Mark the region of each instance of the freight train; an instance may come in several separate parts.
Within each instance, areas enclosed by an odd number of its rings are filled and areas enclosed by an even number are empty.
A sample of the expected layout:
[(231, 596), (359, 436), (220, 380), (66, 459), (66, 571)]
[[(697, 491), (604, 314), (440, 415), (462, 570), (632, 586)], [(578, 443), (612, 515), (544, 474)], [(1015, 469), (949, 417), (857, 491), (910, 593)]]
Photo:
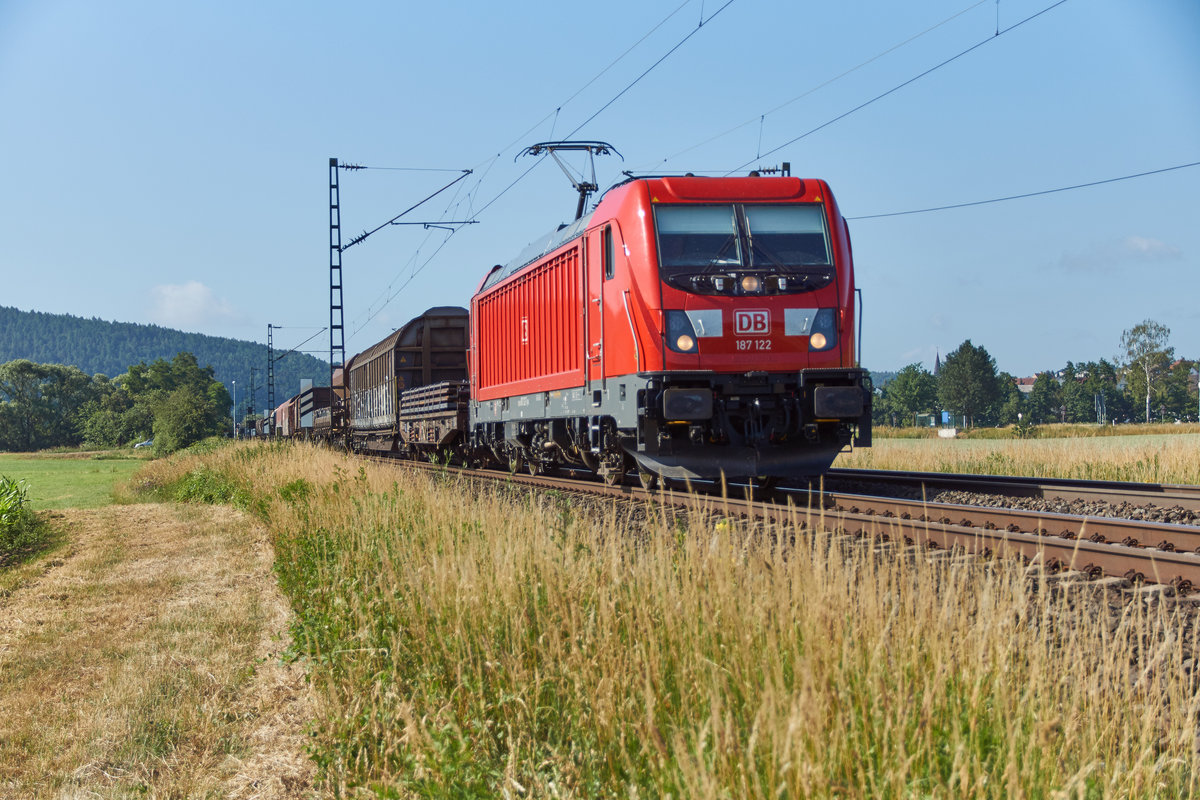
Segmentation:
[(349, 361), (333, 382), (347, 412), (346, 443), (354, 449), (450, 458), (472, 465), (498, 464), (536, 474), (567, 465), (590, 470), (609, 483), (619, 483), (634, 471), (646, 487), (665, 479), (773, 479), (819, 476), (845, 447), (871, 445), (871, 392), (868, 374), (857, 366), (856, 292), (849, 230), (825, 180), (754, 175), (747, 177), (632, 177), (608, 190), (591, 212), (540, 237), (516, 258), (487, 271), (466, 309), (435, 307)]

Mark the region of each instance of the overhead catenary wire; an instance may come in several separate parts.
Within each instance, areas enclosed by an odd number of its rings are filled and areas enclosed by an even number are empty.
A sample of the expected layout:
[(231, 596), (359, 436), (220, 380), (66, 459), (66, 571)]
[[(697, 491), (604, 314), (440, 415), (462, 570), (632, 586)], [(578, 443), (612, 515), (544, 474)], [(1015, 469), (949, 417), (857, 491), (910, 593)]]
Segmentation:
[(471, 174), (471, 170), (459, 170), (463, 173), (457, 178), (397, 215), (385, 222), (370, 231), (366, 231), (354, 237), (346, 244), (341, 247), (342, 251), (360, 243), (378, 231), (386, 227), (447, 189), (461, 181)]
[[(556, 126), (558, 117), (564, 107), (599, 79), (649, 37), (694, 0), (685, 0), (664, 17), (640, 38), (591, 78), (564, 101), (558, 104), (555, 109), (544, 116), (532, 126), (490, 158), (485, 159), (472, 168), (472, 172), (476, 171), (485, 166), (483, 173), (477, 176), (472, 189), (466, 195), (473, 201), (477, 192), (504, 150), (510, 149), (543, 124), (548, 120), (553, 119)], [(380, 295), (389, 297), (375, 310), (368, 309), (368, 316), (359, 326), (352, 331), (351, 336), (357, 333), (377, 315), (416, 275), (428, 265), (430, 259), (427, 259), (421, 266), (415, 269), (401, 287), (394, 292), (390, 291), (395, 280), (394, 278)], [(473, 219), (497, 201), (522, 180), (539, 164), (542, 159), (538, 159), (507, 186), (477, 210), (468, 205), (469, 217)], [(457, 232), (457, 228), (449, 233), (433, 254), (436, 255)], [(358, 237), (350, 242), (348, 246), (359, 243), (364, 237)], [(701, 18), (698, 28), (707, 22), (703, 17), (703, 6), (702, 7)], [(637, 80), (641, 80), (650, 70), (646, 70)], [(692, 31), (685, 39), (690, 37), (696, 31)], [(663, 61), (664, 55), (654, 66)], [(675, 45), (671, 52), (677, 49), (679, 45)], [(357, 165), (352, 165), (359, 169), (364, 168)], [(610, 100), (606, 107), (614, 101)], [(428, 235), (424, 241), (428, 242)], [(734, 1), (730, 0), (726, 5)], [(627, 91), (629, 87), (621, 92)], [(370, 235), (373, 231), (365, 235)]]
[(1081, 189), (1154, 175), (1192, 167), (1200, 166), (1200, 161), (1188, 163), (1127, 175), (1061, 187), (981, 200), (903, 211), (846, 217), (847, 220), (857, 221), (934, 212), (991, 204)]
[[(600, 108), (575, 128), (566, 138), (573, 136), (584, 126), (593, 120), (662, 63), (708, 23), (735, 1), (728, 0), (707, 18), (702, 15), (699, 23), (678, 42)], [(563, 106), (576, 97), (688, 4), (692, 0), (686, 0), (662, 20), (570, 97), (545, 116), (522, 136), (523, 137), (549, 119), (556, 119)], [(433, 259), (457, 233), (457, 229), (449, 232), (430, 257), (412, 272), (400, 287), (390, 294), (377, 310), (369, 313), (367, 319), (351, 332), (352, 336), (360, 331), (384, 309)], [(470, 216), (474, 219), (490, 207), (525, 178), (546, 156), (539, 158), (498, 193), (477, 209), (472, 210)], [(486, 164), (488, 173), (500, 156), (499, 154), (483, 161), (477, 167)], [(487, 171), (473, 184), (477, 191)], [(347, 247), (360, 241), (363, 237), (356, 237)]]
[[(424, 263), (419, 268), (415, 268), (401, 286), (393, 291), (396, 282), (401, 276), (403, 269), (395, 275), (381, 293), (368, 305), (366, 317), (351, 332), (351, 337), (357, 334), (379, 314), (411, 281), (417, 272), (424, 268)], [(427, 226), (427, 234), (405, 264), (406, 267), (416, 262), (420, 254), (421, 250), (434, 234), (432, 229)], [(443, 209), (442, 216), (448, 214), (453, 206), (456, 210), (461, 201), (456, 204), (457, 197), (462, 188), (461, 183)], [(434, 252), (435, 256), (458, 229), (453, 228)]]
[[(278, 362), (287, 356), (294, 352), (312, 352), (310, 351), (301, 351), (300, 348), (329, 328), (323, 327), (307, 339), (289, 350), (280, 355), (274, 357), (274, 362)], [(321, 353), (326, 353), (327, 351), (322, 350)], [(276, 328), (280, 328), (280, 326), (272, 326)]]
[[(458, 199), (466, 184), (458, 183), (453, 194), (448, 199), (438, 218), (438, 224), (423, 223), (427, 232), (408, 263), (414, 262), (419, 251), (429, 240), (432, 235), (432, 227), (440, 227), (441, 221), (450, 216), (463, 216), (469, 218), (469, 222), (460, 222), (454, 224), (470, 224), (478, 221), (473, 219), (474, 214), (469, 211), (466, 215), (450, 214), (453, 209), (456, 213), (460, 208), (463, 202)], [(368, 315), (372, 315), (375, 304), (380, 298), (385, 297), (390, 293), (395, 282), (401, 276), (403, 268), (394, 275), (385, 288), (368, 307), (367, 311)], [(390, 224), (396, 225), (403, 224), (393, 220)]]
[(620, 91), (611, 99), (568, 134), (567, 139), (572, 137), (609, 107), (644, 78), (697, 33), (709, 22), (731, 5), (736, 0), (727, 0), (727, 2), (719, 8), (707, 19), (701, 19), (695, 27), (668, 51)]
[[(935, 24), (893, 45), (871, 57), (812, 87), (782, 103), (760, 114), (758, 120), (760, 124), (759, 147), (760, 152), (763, 126), (767, 117), (831, 85), (947, 24), (988, 1), (980, 0), (958, 11)], [(756, 120), (752, 118), (666, 157), (657, 163), (666, 163), (698, 148), (724, 137), (753, 124)]]
[[(475, 192), (481, 187), (491, 169), (503, 153), (526, 141), (528, 136), (549, 120), (553, 120), (551, 131), (557, 127), (557, 121), (562, 109), (616, 65), (693, 0), (686, 0), (663, 18), (640, 38), (596, 74), (566, 99), (498, 151), (495, 155), (483, 160), (472, 168), (477, 171), (487, 164), (487, 169), (474, 181)], [(503, 190), (483, 207), (485, 208), (505, 193), (528, 174), (531, 169), (527, 169), (519, 178)]]
[(361, 165), (350, 163), (339, 163), (340, 169), (351, 171), (365, 170), (386, 171), (432, 172), (451, 172), (458, 173), (464, 170), (452, 168), (433, 168), (411, 167), (399, 167), (381, 166)]
[(497, 152), (495, 156), (485, 159), (473, 168), (477, 170), (485, 164), (494, 163), (502, 153), (525, 141), (528, 136), (547, 121), (553, 119), (556, 125), (557, 119), (563, 108), (577, 97), (628, 55), (654, 33), (694, 0), (685, 0), (680, 5), (670, 12), (646, 32), (646, 33), (581, 86), (565, 100), (557, 104), (556, 108), (544, 116)]
[[(982, 40), (951, 57), (874, 97), (823, 123), (761, 154), (759, 158), (769, 156), (857, 112), (952, 63), (987, 44), (996, 41), (1000, 37), (1066, 3), (1069, 0), (1057, 0), (1059, 1)], [(757, 158), (748, 161), (730, 170), (727, 174), (732, 174), (743, 170), (756, 162)]]
[[(613, 97), (565, 136), (567, 140), (575, 135), (585, 126), (592, 121), (661, 64), (713, 19), (732, 4), (735, 0), (728, 1), (706, 19), (702, 20), (663, 55), (623, 88)], [(476, 214), (481, 213), (496, 202), (519, 183), (543, 161), (546, 156), (542, 155), (538, 159), (507, 186), (479, 209)]]

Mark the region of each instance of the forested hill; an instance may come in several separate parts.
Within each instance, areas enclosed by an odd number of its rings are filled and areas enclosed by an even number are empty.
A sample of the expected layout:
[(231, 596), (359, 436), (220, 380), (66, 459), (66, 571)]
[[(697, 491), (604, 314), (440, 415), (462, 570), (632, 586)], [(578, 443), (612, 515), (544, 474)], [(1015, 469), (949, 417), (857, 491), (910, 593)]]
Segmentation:
[[(255, 378), (257, 401), (254, 407), (260, 409), (266, 404), (266, 346), (258, 343), (184, 332), (157, 326), (90, 319), (67, 315), (25, 311), (0, 306), (0, 363), (18, 359), (75, 366), (89, 375), (102, 373), (112, 378), (126, 372), (129, 366), (141, 362), (150, 363), (159, 358), (170, 360), (179, 352), (192, 352), (201, 366), (213, 366), (217, 380), (229, 387), (236, 379), (240, 406), (250, 386), (252, 366), (258, 369)], [(327, 362), (305, 354), (293, 353), (275, 364), (276, 403), (298, 392), (301, 378), (311, 378), (316, 385), (329, 385), (329, 370)]]

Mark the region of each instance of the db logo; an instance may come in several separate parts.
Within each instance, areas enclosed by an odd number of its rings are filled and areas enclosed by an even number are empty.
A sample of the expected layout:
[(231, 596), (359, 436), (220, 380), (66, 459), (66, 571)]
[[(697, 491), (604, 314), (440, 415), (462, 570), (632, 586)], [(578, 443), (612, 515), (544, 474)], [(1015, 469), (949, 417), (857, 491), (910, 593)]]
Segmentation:
[(734, 312), (734, 328), (735, 335), (764, 335), (769, 333), (770, 329), (769, 312), (765, 310), (739, 310)]

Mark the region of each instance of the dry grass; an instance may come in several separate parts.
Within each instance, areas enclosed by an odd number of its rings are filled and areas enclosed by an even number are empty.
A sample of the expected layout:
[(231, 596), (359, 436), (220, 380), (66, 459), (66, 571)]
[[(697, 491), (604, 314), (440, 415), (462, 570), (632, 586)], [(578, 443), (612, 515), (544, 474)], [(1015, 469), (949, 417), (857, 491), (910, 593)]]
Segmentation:
[(872, 447), (840, 455), (833, 466), (841, 468), (882, 469), (985, 474), (1017, 475), (1177, 484), (1200, 484), (1200, 434), (1173, 433), (1106, 437), (1025, 439), (911, 439), (889, 438), (875, 439)]
[(270, 576), (271, 555), (263, 529), (245, 515), (228, 508), (150, 505), (67, 511), (53, 516), (65, 545), (34, 574), (28, 570), (0, 601), (0, 797), (299, 797), (311, 783), (311, 766), (303, 757), (303, 726), (307, 716), (300, 669), (282, 667), (277, 658), (285, 642), (271, 637), (287, 627), (288, 611)]
[(1019, 563), (956, 565), (880, 556), (833, 535), (788, 526), (765, 531), (697, 513), (683, 523), (650, 506), (632, 518), (625, 505), (595, 514), (564, 497), (519, 495), (357, 462), (308, 447), (239, 448), (156, 466), (144, 479), (151, 488), (201, 483), (232, 493), (262, 490), (252, 500), (270, 520), (280, 578), (298, 613), (298, 645), (313, 658), (311, 678), (323, 701), (313, 749), (325, 788), (347, 797), (1071, 797), (1177, 797), (1200, 793), (1194, 635), (1162, 608), (1136, 602), (1112, 612), (1042, 588), (1032, 594)]

